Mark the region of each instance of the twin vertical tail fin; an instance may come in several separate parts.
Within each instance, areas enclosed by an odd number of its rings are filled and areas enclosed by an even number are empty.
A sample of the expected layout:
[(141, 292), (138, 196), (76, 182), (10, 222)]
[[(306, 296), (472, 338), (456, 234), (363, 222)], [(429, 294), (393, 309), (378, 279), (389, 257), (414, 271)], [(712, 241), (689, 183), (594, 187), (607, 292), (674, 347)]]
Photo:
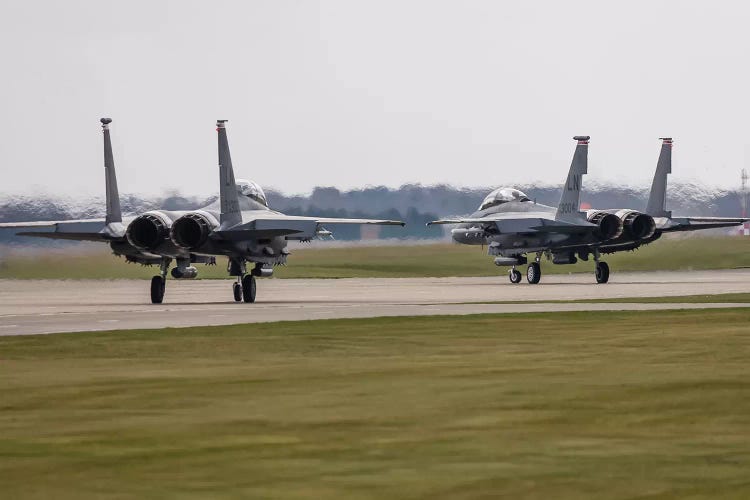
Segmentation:
[(671, 217), (671, 212), (666, 210), (666, 200), (667, 176), (671, 173), (672, 161), (672, 148), (673, 142), (672, 138), (660, 138), (662, 141), (662, 145), (655, 174), (653, 180), (649, 197), (646, 209), (646, 213), (654, 217)]
[(579, 211), (580, 196), (580, 192), (582, 184), (582, 176), (587, 173), (588, 153), (588, 147), (590, 136), (576, 136), (572, 138), (577, 141), (577, 145), (574, 154), (566, 182), (565, 182), (556, 215), (556, 219), (560, 220), (577, 221), (582, 217)]
[(225, 124), (227, 120), (217, 120), (219, 169), (220, 177), (220, 223), (222, 227), (227, 227), (242, 223), (242, 218), (239, 205), (236, 183), (232, 163)]
[(100, 121), (102, 125), (104, 142), (105, 193), (106, 199), (106, 216), (105, 220), (106, 224), (122, 222), (122, 217), (115, 168), (110, 135), (109, 126), (113, 119), (109, 118), (101, 118)]

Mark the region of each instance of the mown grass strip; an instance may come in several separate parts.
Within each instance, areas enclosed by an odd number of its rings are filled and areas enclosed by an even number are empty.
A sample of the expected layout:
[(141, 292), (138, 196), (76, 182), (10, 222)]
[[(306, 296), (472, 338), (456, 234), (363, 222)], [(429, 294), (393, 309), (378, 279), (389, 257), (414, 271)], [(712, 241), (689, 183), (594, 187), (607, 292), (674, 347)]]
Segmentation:
[(315, 321), (140, 331), (123, 331), (0, 338), (0, 491), (9, 498), (207, 498), (474, 498), (495, 496), (553, 498), (657, 496), (661, 498), (743, 498), (750, 495), (750, 383), (746, 374), (750, 352), (750, 310), (727, 310), (635, 312), (593, 312)]

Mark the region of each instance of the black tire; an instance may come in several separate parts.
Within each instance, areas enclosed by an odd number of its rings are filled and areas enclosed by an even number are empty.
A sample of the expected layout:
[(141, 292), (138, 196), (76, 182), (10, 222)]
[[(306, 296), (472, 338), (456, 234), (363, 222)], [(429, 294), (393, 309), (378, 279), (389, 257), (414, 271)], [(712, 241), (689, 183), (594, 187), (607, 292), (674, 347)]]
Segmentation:
[(510, 271), (509, 275), (509, 279), (511, 283), (515, 284), (519, 283), (522, 279), (522, 275), (519, 270), (514, 269)]
[(234, 300), (237, 302), (242, 302), (243, 298), (242, 291), (242, 287), (240, 283), (235, 282), (233, 285), (233, 292)]
[(529, 284), (539, 284), (541, 277), (541, 268), (538, 262), (532, 262), (527, 269), (526, 277)]
[(151, 302), (154, 304), (158, 304), (162, 303), (165, 292), (165, 279), (160, 276), (154, 276), (151, 281), (150, 296), (151, 294)]
[(595, 275), (597, 283), (604, 284), (608, 282), (610, 274), (610, 270), (608, 264), (602, 261), (601, 262), (597, 262), (596, 266)]
[(256, 281), (254, 276), (250, 275), (246, 275), (242, 280), (242, 293), (243, 299), (245, 303), (254, 303), (256, 296)]

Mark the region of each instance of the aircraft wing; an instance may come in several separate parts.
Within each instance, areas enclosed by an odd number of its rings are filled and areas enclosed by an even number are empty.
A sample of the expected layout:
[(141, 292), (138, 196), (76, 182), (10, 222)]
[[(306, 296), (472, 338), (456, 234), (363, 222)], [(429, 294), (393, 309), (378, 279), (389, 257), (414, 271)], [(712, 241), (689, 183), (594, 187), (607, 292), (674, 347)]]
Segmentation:
[(217, 237), (234, 240), (242, 240), (248, 238), (257, 238), (281, 236), (286, 236), (292, 239), (311, 239), (321, 233), (323, 225), (334, 224), (396, 225), (404, 226), (406, 224), (400, 221), (373, 219), (327, 218), (321, 218), (298, 216), (289, 216), (282, 214), (270, 214), (266, 216), (259, 216), (247, 222), (224, 229), (220, 229), (214, 232)]
[(740, 225), (750, 220), (747, 218), (733, 218), (711, 217), (656, 217), (655, 219), (657, 230), (664, 232), (692, 231), (706, 229), (730, 227)]
[(525, 217), (518, 217), (518, 214), (495, 214), (491, 216), (478, 218), (467, 217), (449, 218), (428, 222), (427, 225), (446, 224), (474, 224), (481, 225), (487, 228), (495, 228), (500, 234), (545, 232), (570, 234), (575, 233), (585, 233), (597, 227), (596, 225), (585, 221), (571, 222), (563, 221), (548, 217), (532, 215)]
[(125, 227), (121, 222), (107, 224), (103, 218), (101, 219), (69, 220), (65, 221), (42, 221), (28, 222), (0, 223), (0, 229), (9, 228), (18, 230), (16, 234), (26, 236), (81, 241), (108, 241), (115, 239), (123, 238), (125, 233)]

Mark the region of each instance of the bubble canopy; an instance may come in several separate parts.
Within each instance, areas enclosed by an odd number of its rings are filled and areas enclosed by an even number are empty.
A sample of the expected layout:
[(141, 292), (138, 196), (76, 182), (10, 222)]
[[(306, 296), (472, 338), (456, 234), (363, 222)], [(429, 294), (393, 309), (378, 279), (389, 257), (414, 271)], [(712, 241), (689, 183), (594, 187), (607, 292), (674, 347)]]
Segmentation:
[(505, 203), (513, 201), (525, 202), (530, 200), (524, 193), (517, 189), (504, 187), (496, 189), (486, 196), (479, 208), (479, 210), (483, 210)]
[(267, 207), (268, 207), (266, 196), (261, 187), (256, 182), (240, 179), (236, 181), (238, 193), (247, 197)]

